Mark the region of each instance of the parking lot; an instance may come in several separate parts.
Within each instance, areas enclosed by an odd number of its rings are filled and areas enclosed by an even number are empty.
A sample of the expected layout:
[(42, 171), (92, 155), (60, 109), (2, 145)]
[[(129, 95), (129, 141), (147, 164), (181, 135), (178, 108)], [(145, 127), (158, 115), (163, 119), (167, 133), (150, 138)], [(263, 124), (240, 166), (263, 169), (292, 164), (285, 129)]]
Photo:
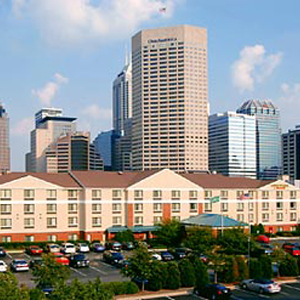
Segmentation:
[[(91, 280), (93, 280), (99, 276), (102, 282), (117, 281), (127, 281), (128, 279), (120, 274), (120, 269), (116, 268), (116, 267), (106, 263), (102, 259), (102, 254), (101, 254), (91, 252), (86, 254), (86, 256), (90, 261), (90, 266), (87, 268), (74, 268), (70, 267), (71, 273), (70, 280), (77, 278), (85, 282)], [(30, 271), (28, 272), (18, 272), (14, 273), (18, 280), (20, 284), (25, 284), (29, 287), (33, 287), (34, 285), (33, 279)], [(1, 260), (5, 261), (8, 266), (13, 259), (25, 259), (28, 263), (32, 257), (25, 253), (19, 253), (17, 254), (7, 254), (6, 258), (1, 258)], [(128, 257), (128, 252), (123, 255)]]

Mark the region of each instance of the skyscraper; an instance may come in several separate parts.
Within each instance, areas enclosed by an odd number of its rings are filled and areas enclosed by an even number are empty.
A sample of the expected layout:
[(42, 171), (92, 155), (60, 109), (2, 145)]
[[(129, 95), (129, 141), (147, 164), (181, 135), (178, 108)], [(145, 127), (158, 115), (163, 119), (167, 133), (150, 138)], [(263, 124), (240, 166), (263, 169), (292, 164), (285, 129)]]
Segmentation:
[(276, 179), (281, 173), (281, 136), (280, 117), (279, 110), (271, 100), (249, 100), (244, 102), (238, 110), (237, 108), (237, 113), (251, 115), (256, 117), (256, 143), (257, 149), (256, 153), (257, 157), (256, 164), (257, 162), (257, 179)]
[(223, 175), (235, 177), (245, 177), (256, 178), (256, 121), (254, 116), (250, 116), (233, 112), (227, 112), (222, 114), (214, 114), (209, 117), (209, 169), (212, 171), (216, 171), (222, 173)]
[(100, 154), (100, 155), (103, 160), (105, 170), (111, 170), (112, 166), (112, 144), (113, 134), (113, 130), (109, 130), (111, 131), (100, 132), (94, 140), (93, 143), (95, 147), (95, 151)]
[(181, 26), (144, 30), (137, 33), (132, 39), (132, 105), (133, 127), (132, 131), (133, 137), (133, 169), (138, 170), (169, 168), (176, 171), (195, 170), (208, 170), (208, 86), (207, 63), (207, 38), (206, 29), (185, 25)]
[(29, 155), (27, 155), (26, 160), (27, 171), (36, 172), (46, 172), (47, 168), (46, 150), (47, 150), (49, 146), (61, 136), (76, 131), (76, 118), (63, 116), (63, 113), (61, 109), (53, 108), (44, 108), (35, 114), (35, 121), (36, 127), (31, 133), (31, 150)]
[(9, 120), (8, 115), (5, 110), (3, 105), (0, 102), (0, 171), (1, 173), (5, 173), (9, 171), (10, 169), (10, 154), (9, 135)]

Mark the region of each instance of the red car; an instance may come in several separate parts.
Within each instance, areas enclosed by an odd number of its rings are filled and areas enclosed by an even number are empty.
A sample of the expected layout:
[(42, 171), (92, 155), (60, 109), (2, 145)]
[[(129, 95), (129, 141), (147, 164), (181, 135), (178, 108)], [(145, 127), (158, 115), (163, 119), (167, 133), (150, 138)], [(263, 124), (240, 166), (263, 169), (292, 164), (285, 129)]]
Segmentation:
[(30, 255), (41, 255), (43, 252), (43, 248), (42, 250), (39, 246), (33, 245), (31, 247), (30, 245), (26, 252)]
[(270, 238), (264, 235), (258, 235), (256, 239), (257, 242), (269, 244), (270, 242)]
[(69, 266), (69, 259), (62, 254), (63, 253), (55, 252), (57, 253), (52, 253), (55, 258), (55, 259), (57, 263), (65, 266)]
[(297, 243), (293, 244), (295, 243), (284, 243), (282, 247), (283, 248), (285, 252), (289, 253), (294, 256), (300, 256), (300, 249), (298, 244)]

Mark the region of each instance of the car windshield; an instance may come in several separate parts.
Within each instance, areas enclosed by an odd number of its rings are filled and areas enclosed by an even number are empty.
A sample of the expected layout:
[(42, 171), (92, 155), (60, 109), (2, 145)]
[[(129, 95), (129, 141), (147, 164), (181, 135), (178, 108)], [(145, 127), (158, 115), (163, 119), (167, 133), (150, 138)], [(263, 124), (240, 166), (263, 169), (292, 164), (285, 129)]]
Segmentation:
[(170, 255), (170, 253), (168, 252), (163, 252), (160, 254), (165, 255)]
[(87, 244), (80, 244), (81, 247), (87, 247)]
[(72, 245), (66, 245), (66, 248), (74, 248), (74, 246)]
[(265, 284), (270, 284), (274, 283), (274, 281), (266, 279), (262, 279), (261, 281), (260, 279), (260, 283)]
[(17, 260), (13, 263), (18, 264), (26, 264), (28, 263), (24, 260)]
[(119, 258), (123, 259), (123, 255), (119, 253), (112, 253), (112, 256), (115, 258)]
[(80, 254), (78, 255), (76, 255), (74, 256), (75, 260), (84, 260), (85, 258), (85, 256)]
[(6, 264), (2, 261), (0, 261), (0, 266), (4, 266)]
[(120, 246), (122, 245), (118, 242), (116, 242), (112, 244), (114, 245), (112, 246)]
[(31, 246), (31, 250), (32, 249), (36, 250), (40, 248), (37, 246)]
[(58, 246), (56, 245), (51, 245), (50, 248), (53, 249), (58, 248)]

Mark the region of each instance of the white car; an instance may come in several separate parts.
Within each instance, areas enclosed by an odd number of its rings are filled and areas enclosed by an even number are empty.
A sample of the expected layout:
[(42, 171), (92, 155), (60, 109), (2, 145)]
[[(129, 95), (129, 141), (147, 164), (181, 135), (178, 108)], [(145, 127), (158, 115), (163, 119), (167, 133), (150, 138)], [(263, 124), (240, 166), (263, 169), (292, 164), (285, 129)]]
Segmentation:
[(281, 290), (281, 286), (277, 283), (272, 280), (268, 279), (248, 279), (243, 281), (242, 280), (241, 287), (244, 289), (246, 289), (254, 291), (260, 293), (260, 294), (267, 293), (273, 294), (274, 293), (279, 293)]
[(58, 253), (60, 252), (60, 248), (59, 245), (55, 244), (47, 244), (47, 251), (50, 253)]
[(16, 272), (25, 271), (29, 271), (29, 266), (26, 260), (22, 259), (16, 259), (12, 261), (10, 266), (11, 270), (11, 271)]
[(0, 261), (0, 272), (6, 272), (7, 270), (7, 266), (5, 262), (1, 260)]
[(161, 255), (157, 253), (153, 253), (152, 255), (152, 259), (156, 260), (161, 261), (162, 259)]
[(90, 252), (90, 250), (89, 246), (85, 243), (80, 243), (78, 244), (77, 245), (77, 251), (82, 253), (86, 253)]
[(65, 254), (72, 254), (76, 253), (76, 249), (74, 245), (75, 244), (69, 243), (63, 243), (61, 246), (61, 251)]

